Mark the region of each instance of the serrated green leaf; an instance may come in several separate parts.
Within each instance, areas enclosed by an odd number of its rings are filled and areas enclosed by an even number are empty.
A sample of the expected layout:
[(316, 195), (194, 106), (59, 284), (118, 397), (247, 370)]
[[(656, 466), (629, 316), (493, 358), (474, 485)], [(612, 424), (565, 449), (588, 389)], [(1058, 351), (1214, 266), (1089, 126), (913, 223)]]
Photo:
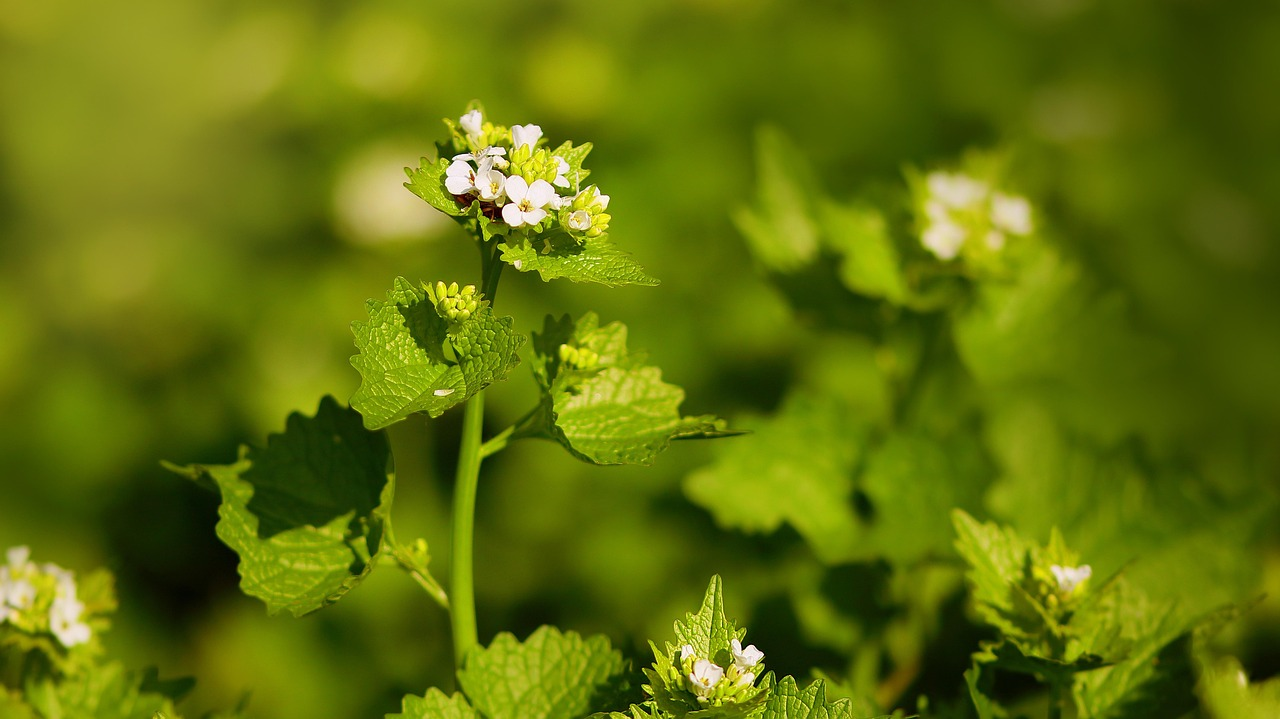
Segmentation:
[(390, 449), (385, 433), (366, 430), (357, 411), (340, 406), (332, 397), (324, 397), (314, 418), (295, 413), (289, 416), (284, 433), (269, 435), (266, 448), (242, 447), (239, 461), (230, 465), (165, 466), (192, 479), (211, 479), (222, 496), (216, 532), (220, 539), (240, 555), (241, 590), (262, 600), (272, 614), (285, 609), (297, 617), (331, 604), (361, 582), (374, 565), (372, 559), (379, 551), (394, 489), (394, 477), (390, 468)]
[(979, 719), (1003, 719), (1008, 716), (1007, 711), (990, 697), (991, 683), (987, 675), (982, 674), (981, 665), (976, 662), (964, 674), (965, 679), (969, 694)]
[(351, 399), (351, 405), (362, 414), (368, 429), (381, 429), (414, 413), (422, 412), (434, 417), (461, 403), (494, 382), (504, 379), (519, 362), (517, 352), (526, 339), (513, 331), (511, 317), (495, 317), (486, 303), (466, 321), (452, 324), (437, 313), (426, 291), (398, 277), (385, 301), (369, 300), (367, 304), (368, 321), (352, 323), (358, 353), (350, 361), (362, 376), (362, 383)]
[(742, 639), (746, 633), (746, 629), (738, 629), (733, 621), (725, 616), (722, 589), (722, 581), (718, 574), (711, 579), (698, 612), (686, 614), (685, 620), (677, 620), (674, 624), (674, 631), (677, 639), (676, 646), (691, 645), (696, 656), (708, 658), (713, 662), (724, 665), (732, 662), (732, 658), (728, 656), (728, 648), (732, 639)]
[(907, 294), (907, 286), (897, 249), (889, 233), (886, 219), (879, 210), (868, 206), (844, 206), (824, 201), (818, 208), (818, 218), (822, 228), (824, 242), (841, 257), (838, 272), (841, 280), (851, 291), (870, 297), (879, 297), (901, 305)]
[(404, 186), (436, 209), (456, 218), (467, 215), (467, 207), (459, 204), (455, 198), (446, 191), (444, 180), (447, 169), (452, 161), (447, 157), (442, 156), (438, 159), (433, 161), (423, 156), (419, 169), (404, 168), (409, 180)]
[(1189, 618), (1169, 606), (1160, 611), (1146, 611), (1133, 615), (1132, 623), (1124, 629), (1134, 637), (1128, 657), (1115, 665), (1077, 676), (1073, 692), (1081, 719), (1158, 719), (1181, 716), (1196, 706), (1194, 648), (1217, 632), (1239, 612), (1235, 607), (1227, 607), (1202, 616)]
[(386, 719), (480, 719), (480, 715), (471, 707), (463, 696), (456, 694), (449, 696), (432, 687), (421, 697), (410, 695), (403, 697), (401, 713), (386, 715)]
[[(555, 439), (579, 459), (596, 464), (649, 464), (675, 439), (720, 437), (736, 433), (727, 430), (723, 421), (709, 415), (682, 417), (678, 409), (685, 396), (682, 389), (662, 381), (660, 369), (642, 364), (644, 355), (631, 355), (626, 350), (626, 328), (618, 322), (600, 328), (593, 312), (575, 322), (566, 316), (558, 320), (548, 316), (543, 334), (534, 333), (535, 373), (543, 390), (541, 414), (522, 434)], [(561, 363), (558, 353), (562, 343), (591, 350), (599, 357), (595, 365), (581, 370)]]
[(968, 564), (967, 577), (976, 608), (986, 621), (1002, 631), (1006, 636), (1020, 638), (1035, 635), (1039, 626), (1028, 626), (1025, 609), (1015, 601), (1015, 591), (1021, 584), (1026, 573), (1032, 547), (1011, 529), (991, 523), (980, 523), (962, 510), (954, 510), (953, 519), (957, 534), (956, 549)]
[(607, 233), (577, 241), (566, 233), (549, 231), (530, 240), (520, 236), (505, 240), (498, 246), (501, 253), (500, 259), (521, 272), (537, 271), (544, 281), (563, 278), (576, 282), (592, 282), (610, 286), (638, 285), (655, 287), (660, 282), (646, 273), (642, 266), (627, 253), (619, 249), (609, 238)]
[(835, 563), (859, 555), (860, 528), (853, 502), (853, 472), (866, 443), (866, 429), (852, 418), (843, 404), (829, 397), (792, 394), (773, 419), (744, 425), (755, 432), (750, 442), (717, 448), (715, 463), (688, 476), (683, 487), (690, 500), (711, 512), (719, 525), (754, 532), (772, 532), (784, 521), (794, 526), (824, 562)]
[(172, 719), (177, 719), (171, 700), (162, 694), (144, 691), (141, 687), (142, 678), (128, 672), (118, 662), (94, 666), (56, 682), (45, 680), (25, 686), (26, 697), (31, 706), (43, 717), (64, 717), (68, 719), (134, 719), (151, 716), (159, 712)]
[(563, 158), (569, 166), (569, 170), (564, 175), (573, 187), (585, 189), (588, 185), (584, 182), (591, 172), (582, 167), (586, 157), (593, 147), (592, 143), (588, 142), (581, 145), (575, 146), (569, 141), (565, 141), (552, 152), (553, 155)]
[(820, 679), (812, 682), (805, 689), (801, 690), (792, 676), (786, 676), (778, 682), (765, 704), (761, 719), (854, 719), (852, 702), (847, 698), (831, 701), (827, 700), (825, 683)]
[(573, 632), (562, 633), (554, 627), (542, 626), (522, 643), (509, 633), (499, 634), (488, 647), (478, 647), (468, 654), (463, 667), (458, 673), (459, 684), (476, 709), (487, 719), (578, 719), (594, 711), (615, 709), (620, 703), (618, 697), (624, 689), (626, 664), (620, 652), (612, 649), (607, 638), (598, 635), (585, 639)]
[(1026, 654), (1014, 643), (1006, 641), (984, 644), (981, 649), (975, 656), (976, 661), (996, 668), (1014, 672), (1041, 676), (1051, 683), (1065, 685), (1071, 681), (1072, 675), (1082, 672), (1092, 671), (1108, 664), (1100, 655), (1084, 654), (1068, 662)]

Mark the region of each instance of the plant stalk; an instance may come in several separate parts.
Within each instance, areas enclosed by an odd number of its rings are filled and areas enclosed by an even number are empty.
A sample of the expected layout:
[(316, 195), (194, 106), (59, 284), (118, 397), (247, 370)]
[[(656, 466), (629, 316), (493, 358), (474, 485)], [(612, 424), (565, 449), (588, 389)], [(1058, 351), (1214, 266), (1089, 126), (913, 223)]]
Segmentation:
[(474, 594), (473, 555), (475, 507), (481, 458), (480, 452), (484, 410), (484, 391), (479, 391), (465, 405), (459, 458), (456, 472), (452, 524), (450, 601), (455, 667), (460, 670), (466, 655), (478, 642)]

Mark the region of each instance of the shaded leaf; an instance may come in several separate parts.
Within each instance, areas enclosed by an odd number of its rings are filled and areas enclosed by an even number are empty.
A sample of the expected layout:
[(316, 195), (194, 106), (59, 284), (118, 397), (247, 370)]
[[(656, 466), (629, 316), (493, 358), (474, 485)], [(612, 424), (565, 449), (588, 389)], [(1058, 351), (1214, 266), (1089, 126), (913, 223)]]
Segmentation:
[(591, 282), (611, 286), (635, 285), (656, 286), (660, 282), (648, 275), (640, 264), (613, 243), (606, 233), (594, 238), (585, 238), (580, 242), (564, 232), (549, 231), (527, 240), (523, 235), (508, 238), (499, 245), (500, 259), (521, 272), (538, 272), (543, 280), (566, 279), (576, 282)]
[(366, 430), (357, 411), (341, 407), (332, 397), (324, 397), (314, 418), (295, 413), (289, 416), (284, 433), (269, 435), (266, 448), (241, 447), (240, 460), (230, 465), (166, 466), (195, 480), (211, 480), (222, 496), (216, 535), (240, 556), (241, 590), (264, 601), (270, 614), (285, 609), (297, 617), (337, 601), (367, 575), (381, 546), (384, 520), (389, 511), (394, 488), (389, 446), (385, 433)]

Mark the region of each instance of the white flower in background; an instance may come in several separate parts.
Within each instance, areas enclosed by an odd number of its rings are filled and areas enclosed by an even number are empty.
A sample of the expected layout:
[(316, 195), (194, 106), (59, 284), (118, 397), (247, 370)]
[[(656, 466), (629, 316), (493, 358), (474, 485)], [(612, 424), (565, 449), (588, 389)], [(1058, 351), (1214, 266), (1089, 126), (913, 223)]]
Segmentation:
[(1007, 195), (996, 192), (992, 199), (991, 212), (991, 219), (994, 225), (1008, 233), (1022, 236), (1029, 235), (1032, 230), (1030, 203), (1024, 197)]
[(512, 125), (511, 132), (513, 149), (518, 149), (524, 145), (528, 145), (531, 151), (542, 136), (542, 130), (539, 125), (531, 124), (527, 125)]
[(1091, 577), (1092, 571), (1090, 565), (1083, 565), (1076, 567), (1065, 567), (1058, 565), (1053, 565), (1049, 568), (1056, 580), (1060, 591), (1069, 593), (1082, 583)]
[(744, 671), (756, 666), (763, 660), (764, 654), (754, 645), (749, 645), (744, 649), (737, 638), (731, 640), (731, 651), (735, 665), (740, 671)]
[(694, 664), (692, 671), (687, 676), (693, 692), (700, 697), (704, 698), (710, 696), (716, 686), (724, 678), (724, 670), (717, 665), (705, 659), (698, 659)]
[(36, 589), (30, 582), (25, 579), (10, 578), (7, 574), (0, 574), (0, 624), (9, 621), (16, 621), (19, 612), (30, 608), (34, 603), (36, 596)]
[(454, 160), (446, 170), (445, 184), (448, 191), (454, 195), (464, 195), (475, 189), (476, 171), (468, 162), (460, 160)]
[(487, 162), (500, 169), (504, 168), (509, 164), (505, 158), (506, 148), (491, 146), (482, 149), (474, 153), (463, 153), (453, 156), (452, 160), (457, 161), (461, 160), (470, 162), (474, 160), (478, 165)]
[(544, 180), (538, 179), (530, 186), (521, 176), (512, 176), (506, 180), (505, 190), (509, 201), (502, 209), (503, 220), (512, 227), (518, 227), (526, 225), (535, 225), (545, 218), (548, 213), (543, 209), (556, 195), (554, 188)]
[(13, 569), (15, 573), (24, 570), (29, 564), (30, 551), (28, 546), (16, 546), (6, 550), (6, 557), (9, 566)]
[(958, 254), (967, 234), (965, 229), (948, 218), (944, 218), (930, 223), (922, 235), (922, 244), (940, 259), (944, 261), (954, 259)]
[(459, 120), (459, 124), (464, 130), (469, 140), (475, 144), (479, 144), (479, 140), (483, 134), (483, 118), (480, 110), (472, 110), (462, 116)]
[(553, 180), (552, 184), (558, 187), (565, 188), (569, 188), (570, 184), (565, 174), (571, 169), (566, 160), (558, 156), (552, 156), (557, 166), (556, 176)]
[(1006, 238), (1004, 234), (996, 230), (990, 230), (986, 235), (984, 240), (987, 247), (995, 251), (999, 251), (1005, 246)]
[(983, 201), (991, 190), (986, 183), (964, 175), (939, 172), (933, 172), (928, 175), (926, 180), (931, 196), (948, 207), (958, 209), (965, 209), (970, 208)]
[(73, 596), (65, 596), (60, 594), (55, 599), (50, 609), (49, 623), (51, 631), (65, 647), (70, 647), (87, 642), (91, 636), (91, 628), (81, 620), (84, 612), (84, 605)]
[(592, 218), (590, 213), (585, 210), (576, 210), (570, 214), (566, 225), (572, 230), (582, 232), (590, 229), (592, 225)]
[(483, 162), (475, 177), (475, 187), (479, 196), (483, 200), (497, 202), (503, 197), (505, 187), (508, 180), (499, 170), (492, 169), (492, 165), (487, 162)]

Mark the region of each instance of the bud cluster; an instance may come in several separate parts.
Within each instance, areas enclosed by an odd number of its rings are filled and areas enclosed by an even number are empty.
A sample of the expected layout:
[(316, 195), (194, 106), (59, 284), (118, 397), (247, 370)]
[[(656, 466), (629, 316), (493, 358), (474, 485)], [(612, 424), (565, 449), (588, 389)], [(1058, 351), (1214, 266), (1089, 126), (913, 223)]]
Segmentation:
[(586, 370), (594, 368), (600, 362), (598, 353), (586, 347), (578, 347), (568, 344), (561, 344), (558, 349), (559, 358), (562, 363), (573, 368)]
[(448, 285), (439, 280), (432, 288), (429, 284), (426, 288), (429, 298), (440, 317), (448, 320), (452, 323), (461, 323), (471, 318), (479, 309), (483, 301), (483, 295), (478, 293), (474, 285), (467, 285), (460, 288), (456, 281)]
[(606, 231), (610, 217), (605, 211), (610, 198), (593, 185), (580, 190), (580, 181), (586, 173), (572, 168), (567, 158), (539, 145), (543, 142), (541, 127), (532, 124), (503, 127), (485, 121), (480, 110), (471, 110), (452, 125), (454, 154), (444, 176), (445, 189), (465, 208), (478, 201), (482, 213), (491, 220), (532, 235), (558, 229), (578, 240), (597, 237)]
[(77, 587), (73, 573), (54, 564), (46, 563), (38, 566), (29, 560), (30, 552), (26, 546), (9, 548), (6, 554), (7, 564), (0, 566), (0, 628), (9, 625), (25, 633), (34, 634), (51, 633), (63, 646), (68, 648), (89, 642), (93, 632), (86, 621), (85, 605), (77, 598)]
[(935, 171), (925, 177), (922, 201), (917, 206), (922, 208), (921, 243), (940, 260), (949, 261), (962, 254), (982, 254), (998, 252), (1004, 248), (1009, 236), (1026, 236), (1032, 233), (1031, 207), (1026, 198), (997, 191), (988, 183), (964, 174)]
[(718, 652), (721, 658), (721, 663), (714, 662), (712, 657), (701, 657), (690, 644), (683, 645), (671, 662), (686, 690), (694, 695), (699, 705), (708, 706), (718, 706), (736, 703), (754, 696), (755, 681), (764, 669), (763, 660), (764, 654), (752, 644), (744, 648), (736, 637), (725, 651)]

